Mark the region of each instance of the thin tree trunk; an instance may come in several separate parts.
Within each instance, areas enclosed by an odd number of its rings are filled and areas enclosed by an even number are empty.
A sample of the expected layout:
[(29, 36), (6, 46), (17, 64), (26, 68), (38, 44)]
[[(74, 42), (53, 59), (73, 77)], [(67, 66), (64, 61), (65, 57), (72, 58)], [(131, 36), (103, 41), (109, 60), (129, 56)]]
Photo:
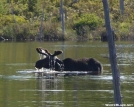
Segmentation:
[(115, 107), (123, 107), (121, 106), (122, 102), (121, 100), (120, 85), (120, 76), (117, 64), (116, 55), (116, 50), (114, 41), (113, 32), (110, 24), (109, 9), (107, 0), (102, 0), (104, 9), (105, 20), (105, 24), (106, 28), (108, 41), (109, 53), (111, 66), (112, 72), (113, 81), (114, 93), (114, 101), (117, 106)]

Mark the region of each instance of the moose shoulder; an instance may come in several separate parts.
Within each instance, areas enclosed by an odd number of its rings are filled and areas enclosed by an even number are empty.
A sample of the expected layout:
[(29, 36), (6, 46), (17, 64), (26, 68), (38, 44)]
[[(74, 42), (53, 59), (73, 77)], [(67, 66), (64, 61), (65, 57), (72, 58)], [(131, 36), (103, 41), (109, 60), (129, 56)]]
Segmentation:
[(36, 49), (38, 53), (43, 55), (45, 56), (44, 58), (37, 61), (35, 65), (35, 68), (40, 69), (43, 67), (43, 68), (47, 68), (51, 69), (50, 68), (55, 70), (58, 71), (64, 70), (65, 71), (85, 71), (89, 72), (90, 75), (98, 75), (102, 74), (103, 70), (102, 64), (97, 60), (93, 58), (85, 58), (77, 59), (67, 58), (63, 60), (60, 59), (56, 56), (64, 52), (60, 51), (55, 51), (54, 54), (51, 54), (49, 51), (42, 48), (36, 48)]

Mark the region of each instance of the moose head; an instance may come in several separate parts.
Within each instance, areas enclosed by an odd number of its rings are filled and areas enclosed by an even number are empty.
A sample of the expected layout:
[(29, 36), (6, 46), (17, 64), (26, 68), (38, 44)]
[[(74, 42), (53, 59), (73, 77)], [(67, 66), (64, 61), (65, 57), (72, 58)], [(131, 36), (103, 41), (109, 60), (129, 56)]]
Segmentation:
[(42, 67), (45, 68), (54, 70), (59, 71), (61, 70), (63, 66), (63, 62), (56, 56), (59, 55), (64, 52), (60, 50), (61, 51), (54, 51), (54, 54), (51, 54), (49, 51), (39, 47), (40, 48), (36, 48), (36, 50), (39, 54), (44, 55), (44, 58), (37, 61), (35, 65), (36, 70), (37, 69), (41, 69)]

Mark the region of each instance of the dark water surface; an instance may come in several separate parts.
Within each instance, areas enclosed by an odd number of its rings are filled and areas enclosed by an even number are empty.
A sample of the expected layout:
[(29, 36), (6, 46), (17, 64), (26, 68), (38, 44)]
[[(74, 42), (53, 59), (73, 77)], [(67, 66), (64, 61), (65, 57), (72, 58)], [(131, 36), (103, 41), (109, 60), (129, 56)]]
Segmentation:
[[(79, 42), (74, 41), (70, 42), (64, 42), (66, 43), (58, 42), (0, 42), (0, 107), (106, 107), (106, 104), (113, 104), (114, 102), (113, 96), (112, 75), (109, 62), (108, 55), (108, 50), (107, 43), (99, 42), (100, 41), (94, 42)], [(104, 70), (103, 75), (99, 76), (88, 76), (90, 75), (84, 76), (65, 77), (60, 77), (53, 79), (39, 79), (31, 72), (35, 71), (34, 64), (39, 58), (38, 54), (35, 50), (36, 47), (43, 47), (47, 49), (52, 53), (56, 50), (62, 50), (64, 51), (63, 55), (58, 56), (62, 59), (67, 57), (76, 58), (76, 59), (84, 57), (93, 57), (99, 60), (103, 64)], [(120, 79), (121, 77), (121, 93), (123, 97), (122, 100), (124, 104), (131, 104), (132, 107), (134, 103), (133, 99), (134, 97), (134, 42), (116, 42), (117, 51), (117, 55), (119, 68), (121, 74)]]

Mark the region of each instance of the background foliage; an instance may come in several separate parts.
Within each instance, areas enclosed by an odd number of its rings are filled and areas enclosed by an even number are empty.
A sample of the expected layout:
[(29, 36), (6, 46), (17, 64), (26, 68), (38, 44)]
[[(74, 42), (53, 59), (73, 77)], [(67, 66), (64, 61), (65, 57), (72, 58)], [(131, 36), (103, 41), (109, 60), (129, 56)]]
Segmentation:
[[(47, 40), (62, 40), (61, 20), (60, 15), (60, 0), (0, 0), (0, 21), (1, 19), (0, 28), (0, 36), (2, 36), (9, 39), (10, 38), (23, 40), (26, 39), (34, 39), (39, 37), (39, 36)], [(65, 16), (65, 39), (75, 39), (73, 38), (82, 39), (100, 39), (101, 37), (102, 32), (105, 32), (104, 17), (103, 7), (102, 2), (101, 0), (63, 0)], [(109, 3), (110, 15), (112, 27), (119, 39), (133, 39), (134, 37), (133, 33), (134, 29), (133, 24), (134, 26), (134, 0), (125, 0), (125, 7), (124, 14), (120, 14), (119, 4), (119, 0), (109, 0)]]

